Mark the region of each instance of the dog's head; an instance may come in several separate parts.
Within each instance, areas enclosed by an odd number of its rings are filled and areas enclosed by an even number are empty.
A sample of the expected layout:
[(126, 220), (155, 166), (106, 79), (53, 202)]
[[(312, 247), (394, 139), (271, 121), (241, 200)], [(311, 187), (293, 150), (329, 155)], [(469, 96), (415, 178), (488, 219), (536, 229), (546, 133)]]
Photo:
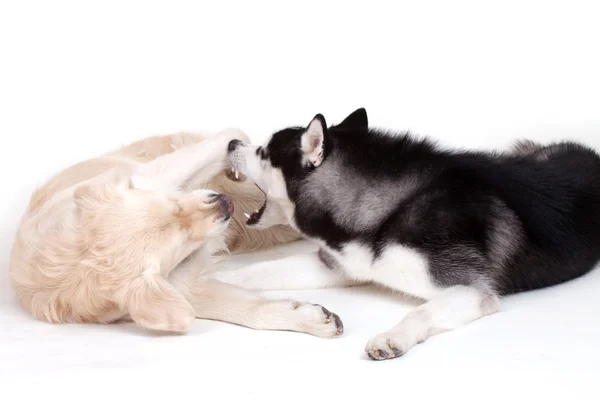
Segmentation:
[(294, 207), (293, 202), (294, 192), (305, 178), (312, 172), (326, 162), (333, 149), (334, 143), (331, 132), (336, 131), (341, 132), (346, 129), (368, 129), (368, 123), (367, 114), (365, 108), (360, 108), (344, 119), (340, 124), (327, 127), (326, 120), (322, 114), (317, 114), (305, 127), (292, 127), (281, 130), (275, 133), (270, 137), (265, 145), (256, 146), (237, 140), (232, 140), (228, 147), (228, 159), (233, 168), (241, 172), (255, 183), (265, 194), (266, 201), (261, 208), (248, 216), (247, 226), (257, 228), (266, 228), (279, 224), (290, 224), (290, 219)]

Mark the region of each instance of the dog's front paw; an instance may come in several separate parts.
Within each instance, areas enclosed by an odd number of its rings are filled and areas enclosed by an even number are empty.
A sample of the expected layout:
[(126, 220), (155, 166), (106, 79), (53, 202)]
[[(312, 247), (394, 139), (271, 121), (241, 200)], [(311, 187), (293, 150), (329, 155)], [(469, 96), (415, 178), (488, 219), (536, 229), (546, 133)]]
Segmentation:
[(389, 331), (378, 335), (371, 339), (367, 344), (365, 350), (369, 358), (373, 360), (383, 360), (396, 358), (403, 355), (412, 347), (416, 344), (409, 336), (400, 332)]
[(199, 189), (186, 194), (177, 200), (177, 205), (176, 214), (181, 217), (188, 217), (198, 213), (205, 212), (219, 206), (218, 200), (219, 198), (219, 193), (209, 190), (205, 190)]
[(229, 197), (223, 194), (219, 194), (208, 190), (197, 190), (187, 194), (177, 200), (174, 216), (178, 219), (179, 226), (187, 232), (191, 240), (200, 240), (224, 227), (223, 223), (227, 222), (233, 214), (234, 208), (233, 203)]

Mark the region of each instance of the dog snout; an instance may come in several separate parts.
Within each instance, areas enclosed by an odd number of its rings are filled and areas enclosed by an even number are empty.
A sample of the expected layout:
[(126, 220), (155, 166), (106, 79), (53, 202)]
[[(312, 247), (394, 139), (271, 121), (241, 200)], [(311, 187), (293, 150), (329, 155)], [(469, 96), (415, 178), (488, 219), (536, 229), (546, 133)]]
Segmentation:
[(232, 152), (236, 150), (236, 148), (243, 144), (243, 142), (237, 139), (233, 139), (235, 140), (231, 140), (228, 145), (228, 152)]
[(224, 219), (227, 220), (233, 215), (234, 209), (233, 203), (230, 197), (225, 194), (217, 194), (215, 197), (216, 201), (218, 201), (221, 207), (221, 212)]

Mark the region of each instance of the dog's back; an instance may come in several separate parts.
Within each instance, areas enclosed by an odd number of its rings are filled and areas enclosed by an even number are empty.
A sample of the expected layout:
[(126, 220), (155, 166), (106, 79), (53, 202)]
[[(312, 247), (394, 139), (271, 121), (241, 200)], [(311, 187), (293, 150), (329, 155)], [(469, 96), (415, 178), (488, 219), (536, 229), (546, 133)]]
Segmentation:
[[(531, 143), (515, 151), (503, 153), (438, 151), (429, 147), (418, 157), (424, 166), (421, 179), (427, 182), (415, 199), (407, 202), (400, 210), (423, 217), (417, 224), (420, 232), (426, 225), (433, 236), (432, 256), (447, 246), (454, 249), (449, 256), (453, 261), (438, 260), (439, 268), (432, 268), (434, 274), (438, 273), (448, 281), (460, 281), (471, 273), (449, 266), (460, 263), (461, 253), (483, 254), (475, 270), (487, 270), (486, 278), (498, 293), (509, 293), (546, 287), (565, 282), (589, 272), (600, 260), (600, 156), (593, 150), (578, 143), (564, 142), (544, 146)], [(445, 213), (451, 220), (446, 228), (440, 224), (439, 215)], [(456, 243), (444, 238), (455, 237)], [(411, 228), (404, 222), (403, 229)]]
[(202, 134), (180, 133), (169, 135), (158, 135), (136, 141), (104, 155), (80, 162), (65, 169), (54, 175), (42, 186), (35, 191), (31, 197), (29, 207), (29, 212), (34, 212), (44, 205), (46, 201), (59, 192), (82, 182), (96, 177), (114, 168), (120, 167), (127, 168), (138, 162), (148, 162), (161, 155), (167, 154), (179, 148), (200, 142), (203, 138)]
[[(384, 243), (387, 238), (419, 248), (432, 258), (431, 272), (443, 285), (469, 281), (479, 274), (501, 294), (545, 287), (571, 280), (590, 271), (600, 259), (600, 156), (592, 149), (578, 143), (567, 142), (545, 145), (530, 142), (518, 144), (512, 151), (499, 153), (442, 150), (426, 140), (418, 140), (408, 135), (389, 135), (374, 128), (367, 134), (362, 130), (333, 131), (331, 135), (336, 144), (336, 153), (306, 181), (301, 203), (329, 204), (321, 198), (335, 198), (327, 212), (335, 217), (340, 227), (350, 231), (360, 228), (364, 240)], [(377, 226), (356, 225), (376, 205), (376, 218), (386, 218)], [(340, 184), (332, 184), (335, 180), (323, 178), (328, 174), (346, 177), (341, 179), (350, 191), (346, 197), (340, 195)], [(463, 265), (463, 258), (468, 256), (475, 265), (470, 269)], [(373, 193), (373, 198), (366, 203), (360, 193)], [(335, 174), (328, 173), (333, 167)]]

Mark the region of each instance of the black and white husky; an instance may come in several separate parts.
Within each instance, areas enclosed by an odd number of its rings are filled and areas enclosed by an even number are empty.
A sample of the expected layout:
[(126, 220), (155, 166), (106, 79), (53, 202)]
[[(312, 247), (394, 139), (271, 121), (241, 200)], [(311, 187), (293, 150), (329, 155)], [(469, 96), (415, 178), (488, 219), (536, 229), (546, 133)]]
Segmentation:
[(229, 160), (232, 166), (252, 180), (266, 193), (267, 201), (261, 209), (249, 216), (246, 224), (261, 229), (277, 224), (288, 224), (321, 247), (318, 253), (322, 270), (291, 273), (281, 266), (278, 275), (273, 268), (248, 272), (240, 283), (265, 289), (294, 288), (293, 280), (298, 279), (306, 287), (344, 286), (354, 283), (375, 283), (426, 300), (396, 326), (369, 341), (365, 349), (370, 358), (378, 360), (397, 357), (434, 334), (453, 329), (499, 310), (499, 296), (551, 286), (576, 278), (590, 271), (600, 259), (600, 155), (579, 143), (565, 142), (544, 146), (528, 141), (519, 142), (510, 150), (502, 153), (444, 150), (427, 140), (417, 139), (408, 134), (394, 134), (369, 127), (366, 111), (359, 108), (338, 125), (327, 127), (325, 119), (320, 113), (305, 127), (293, 127), (276, 132), (263, 147), (235, 140), (229, 143)]

